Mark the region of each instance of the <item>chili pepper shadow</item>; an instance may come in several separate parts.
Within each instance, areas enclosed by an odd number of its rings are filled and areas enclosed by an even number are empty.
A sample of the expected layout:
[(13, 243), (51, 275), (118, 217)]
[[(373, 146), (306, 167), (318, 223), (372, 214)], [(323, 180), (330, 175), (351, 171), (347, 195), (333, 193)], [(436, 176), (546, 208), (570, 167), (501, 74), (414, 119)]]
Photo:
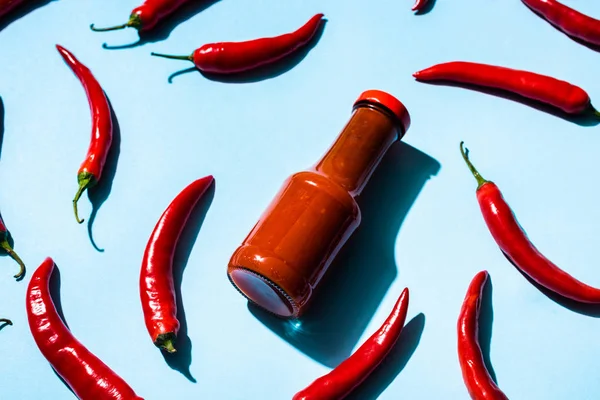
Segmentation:
[(107, 199), (111, 192), (113, 182), (116, 172), (120, 154), (121, 134), (119, 123), (110, 100), (108, 100), (110, 109), (113, 128), (113, 136), (111, 145), (103, 171), (103, 175), (97, 184), (88, 190), (88, 197), (92, 205), (92, 209), (87, 226), (89, 239), (93, 247), (99, 252), (104, 252), (104, 249), (100, 249), (93, 238), (92, 227), (100, 208)]
[(524, 5), (528, 8), (535, 14), (543, 20), (545, 21), (553, 27), (562, 34), (566, 35), (568, 37), (579, 44), (584, 46), (594, 51), (599, 52), (600, 52), (600, 47), (590, 43), (588, 43), (576, 37), (572, 36), (567, 33), (563, 31), (557, 26), (553, 23), (548, 20), (541, 14), (527, 5), (526, 4)]
[(420, 313), (411, 320), (405, 325), (397, 342), (390, 352), (382, 362), (363, 383), (356, 388), (351, 394), (347, 396), (346, 400), (376, 400), (401, 372), (405, 367), (416, 350), (419, 344), (425, 325), (425, 315)]
[(429, 13), (430, 12), (431, 12), (435, 5), (437, 0), (429, 0), (429, 1), (422, 10), (416, 13), (415, 15), (424, 15)]
[(299, 320), (282, 320), (252, 305), (248, 306), (252, 314), (267, 327), (308, 356), (329, 367), (334, 367), (350, 355), (391, 284), (398, 275), (394, 252), (397, 237), (402, 223), (426, 182), (438, 173), (440, 166), (439, 162), (428, 155), (403, 142), (397, 142), (391, 147), (358, 200), (362, 213), (362, 223), (337, 256), (314, 295), (314, 302)]
[(130, 44), (111, 46), (106, 43), (103, 44), (102, 48), (109, 50), (115, 50), (128, 49), (142, 46), (148, 43), (154, 43), (160, 41), (166, 40), (177, 26), (185, 22), (206, 9), (215, 4), (221, 0), (198, 0), (189, 2), (185, 5), (159, 23), (155, 28), (148, 32), (140, 32), (138, 41)]
[(0, 326), (0, 330), (4, 329), (7, 326), (13, 325), (7, 322), (3, 322)]
[[(50, 278), (49, 283), (49, 290), (51, 297), (56, 309), (59, 316), (67, 328), (70, 329), (66, 320), (63, 312), (60, 294), (61, 282), (61, 278), (60, 271), (57, 265), (55, 263), (55, 267)], [(53, 371), (55, 374), (72, 393), (75, 394), (71, 388), (61, 376), (53, 369)]]
[(206, 73), (198, 70), (194, 67), (178, 71), (169, 76), (168, 81), (170, 84), (175, 77), (192, 72), (197, 71), (207, 79), (224, 83), (231, 83), (235, 84), (244, 83), (253, 83), (277, 77), (289, 71), (300, 63), (316, 45), (320, 40), (324, 32), (327, 20), (323, 19), (314, 37), (306, 45), (285, 57), (274, 63), (257, 68), (246, 72), (235, 74), (222, 74)]
[(600, 304), (588, 304), (579, 302), (565, 297), (551, 290), (546, 288), (535, 281), (525, 273), (518, 268), (506, 254), (503, 254), (506, 258), (517, 270), (522, 275), (534, 286), (547, 297), (559, 305), (579, 314), (595, 318), (600, 318)]
[(449, 86), (472, 90), (502, 98), (520, 103), (535, 109), (563, 119), (567, 121), (585, 127), (600, 125), (600, 119), (591, 112), (575, 115), (569, 114), (559, 109), (538, 101), (533, 100), (504, 90), (482, 87), (475, 85), (444, 81), (437, 82), (421, 82), (438, 86)]
[(31, 12), (52, 2), (56, 0), (31, 0), (19, 6), (15, 9), (0, 19), (0, 31), (1, 31), (13, 22), (23, 17)]
[(68, 328), (70, 329), (66, 320), (63, 312), (60, 294), (61, 284), (61, 274), (59, 268), (55, 263), (55, 267), (49, 281), (49, 288), (52, 299), (58, 314)]
[(478, 322), (479, 327), (478, 338), (485, 365), (493, 381), (498, 384), (496, 375), (491, 362), (490, 351), (492, 334), (493, 316), (493, 306), (492, 299), (493, 287), (491, 279), (489, 275), (487, 281), (483, 289), (479, 307), (480, 307)]
[(588, 43), (578, 38), (574, 37), (570, 35), (566, 35), (569, 37), (574, 41), (581, 45), (582, 45), (593, 51), (598, 52), (600, 52), (600, 46), (595, 45), (590, 43)]
[(3, 99), (0, 95), (0, 158), (1, 160), (3, 142), (5, 130), (5, 122), (4, 124), (5, 116), (5, 108), (3, 100)]
[(173, 79), (181, 75), (182, 75), (194, 72), (199, 72), (197, 68), (195, 67), (191, 67), (176, 72), (170, 75), (167, 80), (168, 80), (168, 83), (171, 84), (173, 83)]
[(196, 384), (196, 379), (191, 375), (190, 368), (192, 360), (192, 344), (188, 334), (188, 330), (181, 288), (184, 271), (188, 263), (189, 258), (204, 220), (213, 200), (215, 192), (215, 180), (192, 212), (179, 240), (179, 243), (174, 256), (173, 271), (176, 295), (177, 313), (177, 317), (180, 323), (180, 329), (177, 336), (176, 346), (177, 352), (172, 354), (162, 351), (163, 356), (167, 364), (173, 369), (179, 372), (192, 382)]

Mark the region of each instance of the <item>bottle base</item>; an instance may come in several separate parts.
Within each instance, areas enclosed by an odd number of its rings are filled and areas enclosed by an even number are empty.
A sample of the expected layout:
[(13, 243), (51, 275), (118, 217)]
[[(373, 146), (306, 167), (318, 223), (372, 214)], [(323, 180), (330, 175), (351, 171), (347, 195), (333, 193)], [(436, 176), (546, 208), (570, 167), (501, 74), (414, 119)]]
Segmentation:
[(257, 273), (244, 268), (234, 268), (228, 274), (230, 281), (239, 292), (250, 301), (258, 306), (275, 315), (284, 318), (293, 318), (297, 316), (299, 312), (299, 308), (292, 298), (286, 294), (284, 290), (267, 278)]

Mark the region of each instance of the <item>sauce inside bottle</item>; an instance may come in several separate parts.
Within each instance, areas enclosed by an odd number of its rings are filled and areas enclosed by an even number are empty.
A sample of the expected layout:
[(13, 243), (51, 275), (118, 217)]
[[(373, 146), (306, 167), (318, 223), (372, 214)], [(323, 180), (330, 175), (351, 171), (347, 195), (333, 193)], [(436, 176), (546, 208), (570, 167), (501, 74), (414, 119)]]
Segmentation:
[(233, 285), (250, 301), (276, 315), (286, 318), (298, 317), (305, 311), (314, 290), (317, 286), (337, 253), (360, 224), (361, 216), (355, 197), (359, 195), (391, 145), (403, 137), (410, 124), (410, 116), (403, 104), (390, 94), (375, 89), (363, 93), (355, 103), (351, 118), (328, 151), (311, 169), (297, 173), (288, 178), (242, 244), (231, 257), (228, 268), (228, 276)]

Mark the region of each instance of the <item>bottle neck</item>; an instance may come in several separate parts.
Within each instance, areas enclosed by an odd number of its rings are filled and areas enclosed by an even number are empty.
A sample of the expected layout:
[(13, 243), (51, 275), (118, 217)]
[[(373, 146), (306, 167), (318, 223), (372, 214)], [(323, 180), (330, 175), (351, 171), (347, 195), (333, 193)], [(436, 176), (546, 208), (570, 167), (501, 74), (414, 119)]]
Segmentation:
[(315, 170), (338, 184), (348, 191), (352, 196), (358, 196), (361, 192), (372, 174), (391, 145), (403, 134), (392, 114), (383, 107), (369, 103), (357, 105), (349, 121), (340, 134), (335, 142), (319, 162), (315, 165)]

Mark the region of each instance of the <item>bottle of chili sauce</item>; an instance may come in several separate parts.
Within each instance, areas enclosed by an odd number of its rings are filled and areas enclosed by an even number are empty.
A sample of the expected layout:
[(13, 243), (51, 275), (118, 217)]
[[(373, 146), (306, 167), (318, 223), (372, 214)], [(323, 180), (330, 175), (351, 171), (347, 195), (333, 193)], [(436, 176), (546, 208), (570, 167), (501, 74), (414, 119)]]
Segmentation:
[(313, 168), (293, 175), (286, 180), (280, 190), (242, 244), (233, 254), (228, 265), (228, 276), (233, 285), (250, 301), (280, 317), (293, 318), (300, 316), (305, 310), (314, 291), (337, 253), (361, 222), (361, 213), (355, 199), (361, 192), (372, 174), (391, 145), (403, 137), (410, 125), (410, 117), (406, 107), (397, 99), (384, 91), (370, 90), (361, 94), (354, 104), (351, 118), (332, 146)]

